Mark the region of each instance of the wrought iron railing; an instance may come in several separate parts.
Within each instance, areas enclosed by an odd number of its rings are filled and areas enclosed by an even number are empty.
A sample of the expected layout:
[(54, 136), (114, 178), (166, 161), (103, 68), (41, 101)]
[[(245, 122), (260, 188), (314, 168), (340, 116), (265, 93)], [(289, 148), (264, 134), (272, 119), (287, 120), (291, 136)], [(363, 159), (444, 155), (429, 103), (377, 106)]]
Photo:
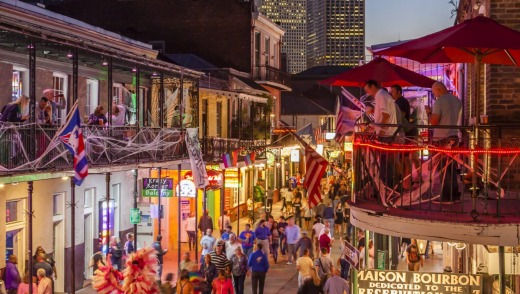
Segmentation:
[[(469, 220), (478, 221), (484, 217), (499, 218), (505, 216), (520, 216), (520, 139), (513, 134), (520, 126), (506, 125), (508, 126), (479, 126), (478, 138), (474, 127), (436, 127), (440, 129), (457, 129), (459, 135), (445, 139), (432, 137), (433, 126), (420, 126), (422, 136), (406, 138), (395, 136), (391, 143), (385, 143), (371, 132), (356, 132), (354, 138), (354, 182), (352, 199), (354, 205), (383, 206), (393, 211), (400, 211), (403, 216), (409, 215), (414, 218), (431, 218), (441, 214), (417, 213), (417, 211), (466, 214)], [(365, 126), (359, 126), (361, 131)]]
[[(140, 128), (133, 126), (112, 127), (98, 126), (84, 126), (83, 130), (86, 154), (90, 167), (99, 167), (111, 165), (154, 162), (174, 160), (187, 156), (184, 145), (184, 140), (180, 129)], [(41, 126), (36, 124), (30, 125), (5, 123), (0, 126), (0, 174), (11, 174), (47, 170), (70, 170), (73, 166), (73, 158), (56, 135), (58, 128)]]
[(290, 86), (290, 74), (283, 72), (279, 69), (268, 65), (262, 66), (255, 66), (253, 73), (253, 78), (258, 81), (268, 81), (280, 84), (287, 86)]
[(218, 162), (222, 160), (222, 155), (226, 153), (230, 153), (236, 150), (251, 150), (256, 149), (265, 148), (265, 140), (245, 140), (229, 138), (213, 137), (206, 137), (201, 139), (202, 148), (204, 159), (207, 161)]

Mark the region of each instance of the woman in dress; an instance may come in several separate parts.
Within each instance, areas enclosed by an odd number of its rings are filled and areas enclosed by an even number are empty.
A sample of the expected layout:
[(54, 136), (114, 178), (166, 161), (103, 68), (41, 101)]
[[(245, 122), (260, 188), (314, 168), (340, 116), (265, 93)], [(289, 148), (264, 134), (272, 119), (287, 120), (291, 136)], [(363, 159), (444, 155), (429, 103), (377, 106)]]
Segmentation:
[(206, 254), (205, 256), (204, 254), (204, 262), (201, 266), (200, 272), (205, 279), (208, 287), (208, 291), (203, 292), (208, 294), (211, 293), (211, 288), (213, 281), (217, 275), (217, 271), (215, 266), (212, 262), (210, 254)]
[(247, 256), (243, 252), (241, 247), (239, 247), (235, 250), (235, 254), (231, 257), (230, 261), (233, 280), (234, 288), (236, 294), (244, 294), (244, 283), (246, 276), (248, 268), (247, 266), (248, 260)]
[(340, 201), (336, 204), (335, 211), (335, 222), (334, 220), (335, 232), (336, 230), (338, 234), (343, 234), (342, 230), (344, 219), (344, 210), (341, 201)]

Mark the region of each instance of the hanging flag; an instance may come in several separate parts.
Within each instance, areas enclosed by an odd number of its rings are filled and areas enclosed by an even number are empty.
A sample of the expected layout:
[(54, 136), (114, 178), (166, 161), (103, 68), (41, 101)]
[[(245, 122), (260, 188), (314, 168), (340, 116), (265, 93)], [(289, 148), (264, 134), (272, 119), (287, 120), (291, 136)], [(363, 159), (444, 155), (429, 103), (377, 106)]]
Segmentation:
[(232, 151), (232, 166), (235, 167), (237, 166), (238, 160), (238, 156), (239, 150), (236, 150)]
[(312, 123), (309, 123), (304, 127), (297, 131), (296, 130), (296, 135), (300, 136), (306, 143), (315, 146), (316, 144), (316, 140), (314, 136), (314, 132), (313, 130)]
[(228, 168), (232, 166), (232, 163), (230, 154), (226, 153), (222, 155), (222, 160), (225, 168)]
[(59, 138), (65, 146), (74, 156), (74, 162), (73, 164), (75, 173), (74, 176), (74, 181), (77, 186), (81, 185), (83, 180), (88, 176), (88, 164), (85, 149), (84, 139), (81, 128), (81, 119), (78, 108), (78, 103), (76, 102), (71, 110), (72, 114), (59, 132)]
[(356, 120), (361, 116), (361, 111), (356, 111), (350, 108), (344, 96), (339, 96), (339, 107), (336, 122), (336, 131), (335, 140), (339, 143), (344, 141), (344, 137), (354, 132), (354, 128)]
[[(366, 104), (361, 101), (353, 95), (347, 90), (343, 87), (341, 87), (341, 92), (343, 96), (344, 97), (348, 99), (357, 109), (364, 112), (366, 109)], [(347, 103), (343, 102), (342, 105), (346, 106), (350, 106)]]
[(325, 132), (327, 123), (325, 123), (315, 129), (314, 132), (315, 137), (316, 141), (316, 144), (322, 144), (326, 141), (324, 135), (325, 137)]
[(204, 160), (203, 160), (199, 142), (198, 137), (198, 128), (186, 128), (185, 140), (190, 160), (194, 181), (197, 188), (201, 189), (205, 189), (209, 185), (209, 181)]
[(250, 153), (250, 158), (252, 163), (255, 163), (255, 159), (256, 155), (254, 151)]
[(246, 154), (245, 158), (244, 156), (244, 161), (247, 167), (248, 166), (250, 165), (254, 162), (252, 162), (250, 154)]

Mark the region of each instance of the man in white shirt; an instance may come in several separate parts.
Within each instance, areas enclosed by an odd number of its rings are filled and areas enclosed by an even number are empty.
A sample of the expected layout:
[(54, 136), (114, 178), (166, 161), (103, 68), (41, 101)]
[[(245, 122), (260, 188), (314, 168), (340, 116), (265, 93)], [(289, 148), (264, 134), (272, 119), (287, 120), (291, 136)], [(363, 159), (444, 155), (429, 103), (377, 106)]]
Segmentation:
[(193, 247), (194, 249), (195, 247), (195, 243), (197, 239), (196, 228), (196, 219), (194, 213), (195, 212), (190, 212), (190, 214), (186, 221), (185, 228), (186, 231), (188, 235), (189, 250), (191, 251)]
[(237, 248), (241, 248), (241, 244), (237, 241), (237, 238), (235, 234), (231, 233), (229, 236), (229, 241), (226, 241), (225, 246), (225, 250), (227, 259), (230, 260), (231, 258), (235, 253)]
[(314, 241), (316, 253), (316, 256), (319, 256), (319, 237), (321, 232), (325, 227), (326, 226), (322, 223), (321, 218), (317, 218), (316, 223), (313, 225), (312, 234), (311, 236)]
[(225, 231), (225, 229), (226, 227), (231, 225), (230, 217), (227, 215), (228, 213), (225, 209), (223, 212), (223, 215), (220, 216), (218, 220), (218, 224), (221, 236)]
[[(365, 83), (364, 87), (365, 93), (373, 97), (374, 97), (374, 124), (397, 124), (397, 120), (396, 105), (394, 101), (392, 96), (384, 89), (380, 87), (378, 81), (370, 80)], [(398, 127), (380, 126), (375, 126), (376, 134), (378, 135), (380, 142), (390, 143), (393, 136)]]
[(216, 240), (212, 235), (212, 230), (207, 228), (206, 235), (201, 238), (200, 244), (202, 247), (201, 258), (200, 262), (201, 264), (204, 260), (204, 255), (208, 254), (213, 251)]

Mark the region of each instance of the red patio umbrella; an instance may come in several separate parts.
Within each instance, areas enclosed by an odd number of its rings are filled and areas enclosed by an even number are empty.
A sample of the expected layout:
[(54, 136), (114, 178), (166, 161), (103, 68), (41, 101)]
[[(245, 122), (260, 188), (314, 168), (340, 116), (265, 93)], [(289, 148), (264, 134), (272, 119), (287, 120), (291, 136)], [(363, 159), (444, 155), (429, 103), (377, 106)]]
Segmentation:
[(431, 87), (435, 80), (429, 78), (407, 69), (391, 63), (383, 58), (377, 58), (364, 65), (355, 68), (343, 73), (320, 82), (320, 84), (327, 84), (333, 86), (355, 86), (362, 87), (366, 81), (372, 79), (378, 81), (382, 86), (387, 87), (396, 84), (404, 87), (408, 86)]
[[(513, 65), (518, 66), (520, 62), (520, 32), (500, 24), (494, 20), (483, 16), (478, 16), (454, 26), (426, 36), (403, 43), (377, 52), (376, 55), (396, 56), (411, 59), (423, 63), (475, 63), (479, 69), (482, 63), (493, 64)], [(475, 100), (475, 117), (479, 117), (478, 113), (479, 105), (479, 93), (480, 95), (479, 83), (476, 83)], [(480, 69), (476, 71), (476, 81), (480, 81)]]

